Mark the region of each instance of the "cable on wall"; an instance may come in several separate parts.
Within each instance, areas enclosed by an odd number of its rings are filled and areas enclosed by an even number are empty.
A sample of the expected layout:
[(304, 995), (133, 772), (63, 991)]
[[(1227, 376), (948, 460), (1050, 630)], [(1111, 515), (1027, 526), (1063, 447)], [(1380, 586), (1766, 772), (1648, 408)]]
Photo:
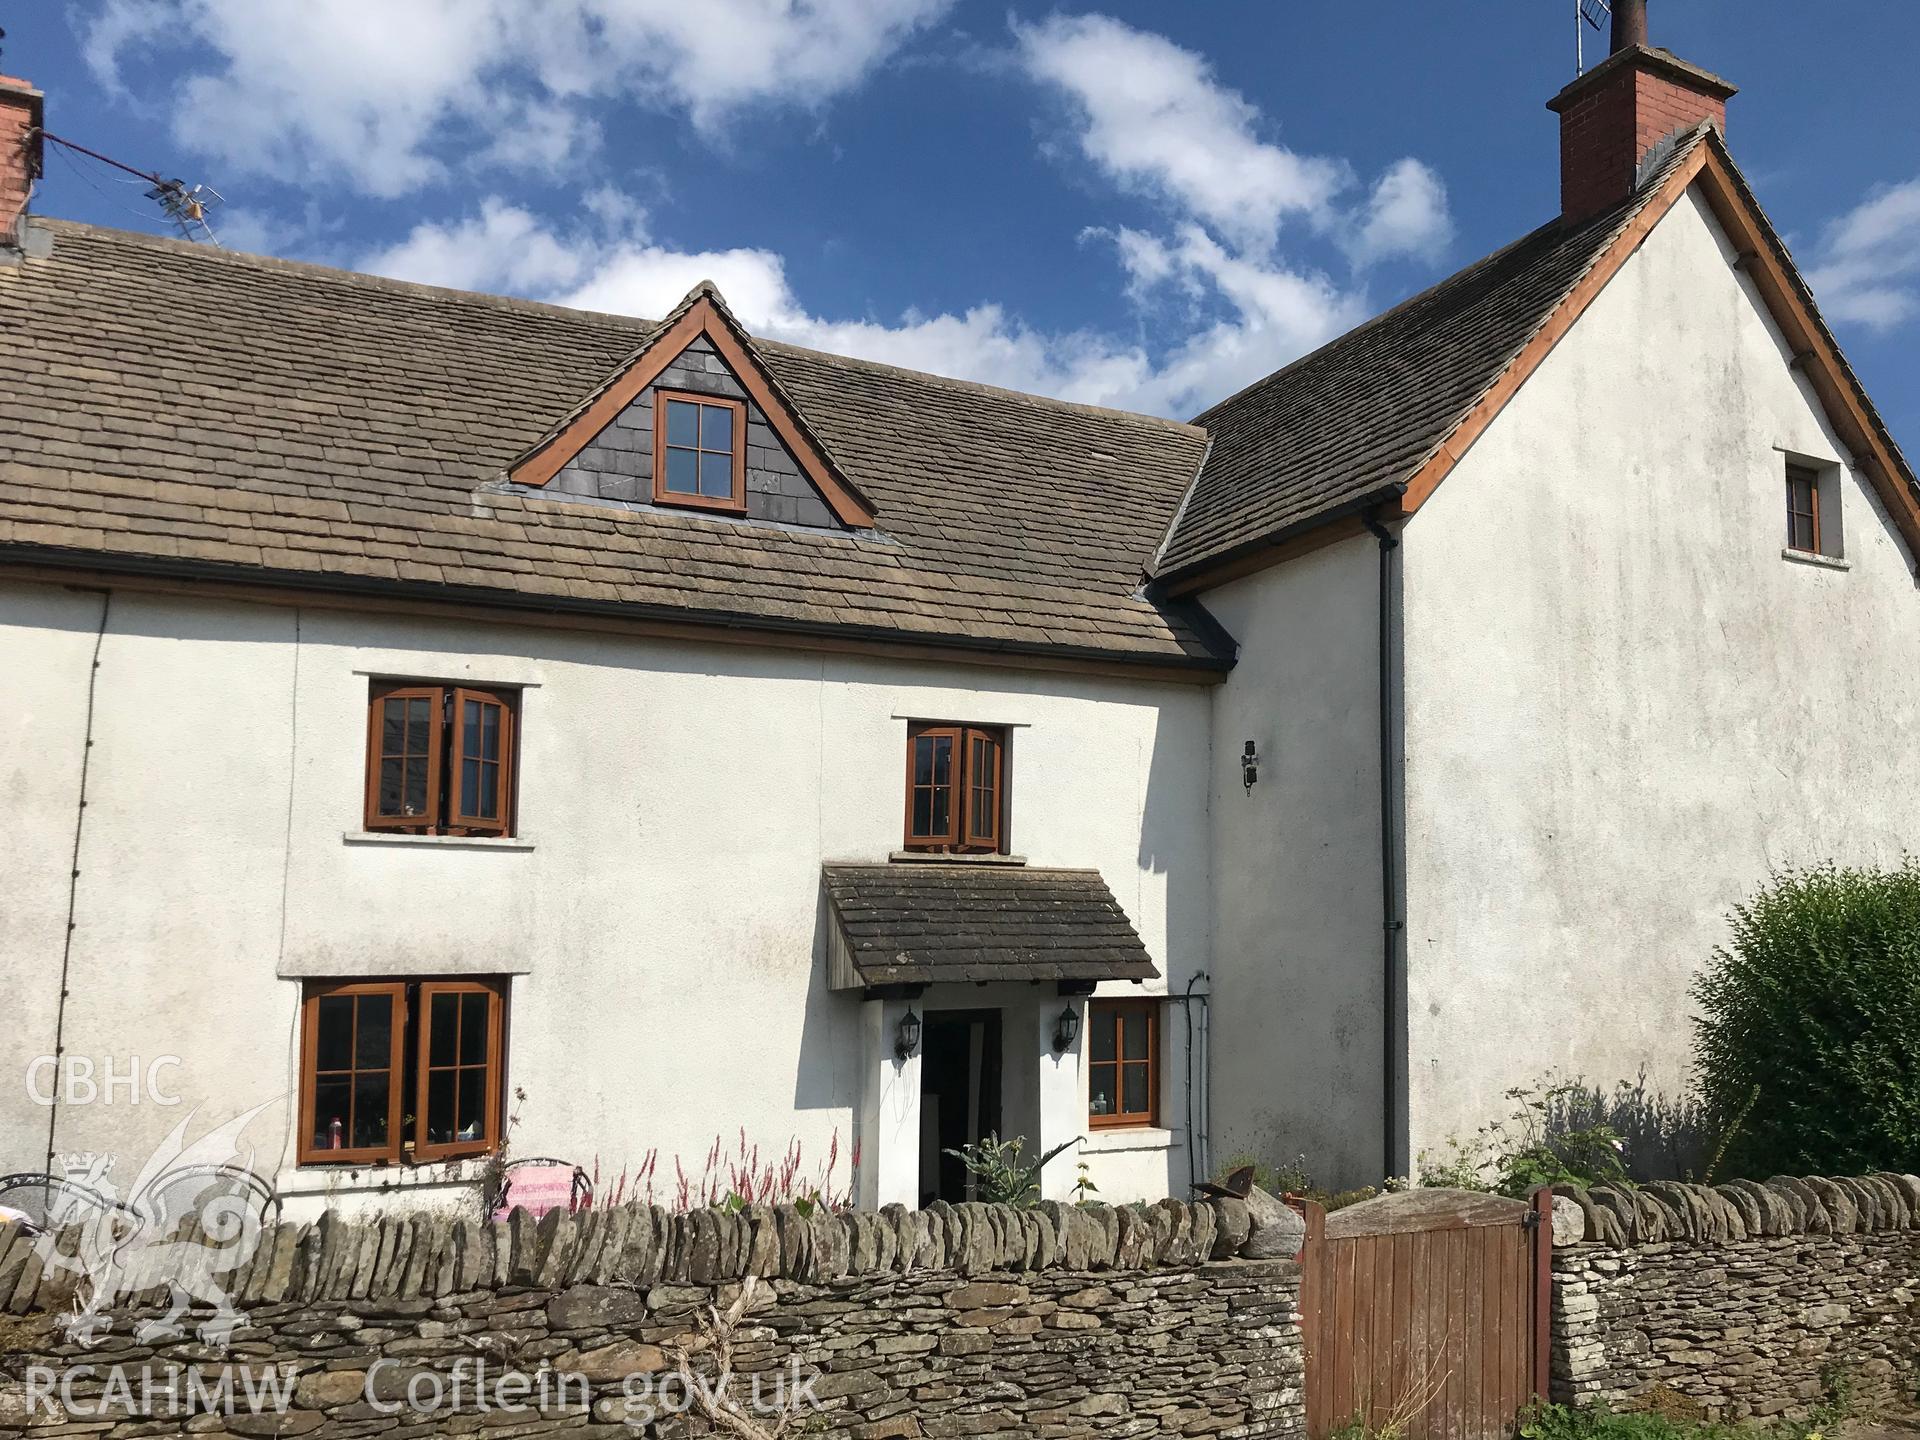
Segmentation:
[(48, 1116), (45, 1173), (52, 1176), (56, 1147), (57, 1124), (63, 1084), (60, 1063), (64, 1053), (64, 1034), (74, 933), (77, 927), (77, 893), (90, 768), (97, 686), (103, 642), (110, 616), (112, 591), (101, 591), (101, 612), (89, 664), (82, 753), (69, 877), (69, 891), (56, 1008), (56, 1023), (54, 1039), (55, 1082)]

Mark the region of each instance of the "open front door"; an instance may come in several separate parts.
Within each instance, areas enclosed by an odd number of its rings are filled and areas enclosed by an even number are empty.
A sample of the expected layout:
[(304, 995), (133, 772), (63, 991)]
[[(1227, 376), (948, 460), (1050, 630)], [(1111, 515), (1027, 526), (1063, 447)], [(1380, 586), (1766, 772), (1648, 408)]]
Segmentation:
[(947, 1152), (1000, 1133), (1002, 1096), (1002, 1023), (1000, 1010), (927, 1011), (923, 1029), (921, 1075), (921, 1204), (939, 1199), (954, 1203), (974, 1199), (973, 1182), (960, 1161)]

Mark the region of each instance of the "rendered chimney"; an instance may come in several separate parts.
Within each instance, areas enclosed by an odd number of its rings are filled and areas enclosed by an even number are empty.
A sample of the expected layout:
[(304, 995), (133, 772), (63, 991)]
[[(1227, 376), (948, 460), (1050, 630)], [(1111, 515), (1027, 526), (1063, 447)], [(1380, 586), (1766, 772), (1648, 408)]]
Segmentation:
[(20, 248), (24, 230), (22, 220), (34, 182), (41, 176), (43, 155), (42, 128), (44, 96), (24, 80), (0, 75), (0, 248)]
[(1646, 0), (1613, 0), (1613, 51), (1606, 60), (1565, 88), (1547, 106), (1561, 117), (1561, 188), (1563, 217), (1570, 225), (1594, 217), (1625, 201), (1636, 189), (1642, 162), (1669, 137), (1709, 120), (1725, 134), (1727, 101), (1737, 89), (1717, 76), (1647, 43)]

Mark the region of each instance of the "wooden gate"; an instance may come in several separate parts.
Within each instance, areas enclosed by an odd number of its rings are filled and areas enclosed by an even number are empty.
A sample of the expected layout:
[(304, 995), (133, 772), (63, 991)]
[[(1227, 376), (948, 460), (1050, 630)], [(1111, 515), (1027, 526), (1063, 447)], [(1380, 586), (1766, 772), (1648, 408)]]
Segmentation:
[(1493, 1440), (1512, 1435), (1521, 1409), (1547, 1388), (1552, 1196), (1542, 1191), (1531, 1204), (1472, 1192), (1422, 1190), (1384, 1196), (1328, 1215), (1311, 1202), (1301, 1204), (1309, 1230), (1302, 1258), (1301, 1320), (1306, 1348), (1306, 1396), (1309, 1440), (1323, 1440), (1356, 1420), (1374, 1434), (1394, 1434), (1408, 1440)]

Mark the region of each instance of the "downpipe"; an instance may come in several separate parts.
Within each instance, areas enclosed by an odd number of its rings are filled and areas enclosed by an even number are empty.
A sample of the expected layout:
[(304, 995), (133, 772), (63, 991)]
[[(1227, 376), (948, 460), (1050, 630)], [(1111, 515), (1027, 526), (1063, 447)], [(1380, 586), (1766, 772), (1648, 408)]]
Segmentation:
[(1398, 1058), (1402, 1041), (1404, 920), (1401, 901), (1402, 884), (1396, 802), (1401, 766), (1395, 744), (1394, 687), (1395, 633), (1394, 564), (1401, 540), (1371, 512), (1364, 523), (1378, 543), (1377, 654), (1379, 813), (1381, 843), (1380, 866), (1383, 927), (1382, 956), (1382, 1056), (1383, 1178), (1395, 1178), (1403, 1165), (1397, 1138), (1406, 1124)]

